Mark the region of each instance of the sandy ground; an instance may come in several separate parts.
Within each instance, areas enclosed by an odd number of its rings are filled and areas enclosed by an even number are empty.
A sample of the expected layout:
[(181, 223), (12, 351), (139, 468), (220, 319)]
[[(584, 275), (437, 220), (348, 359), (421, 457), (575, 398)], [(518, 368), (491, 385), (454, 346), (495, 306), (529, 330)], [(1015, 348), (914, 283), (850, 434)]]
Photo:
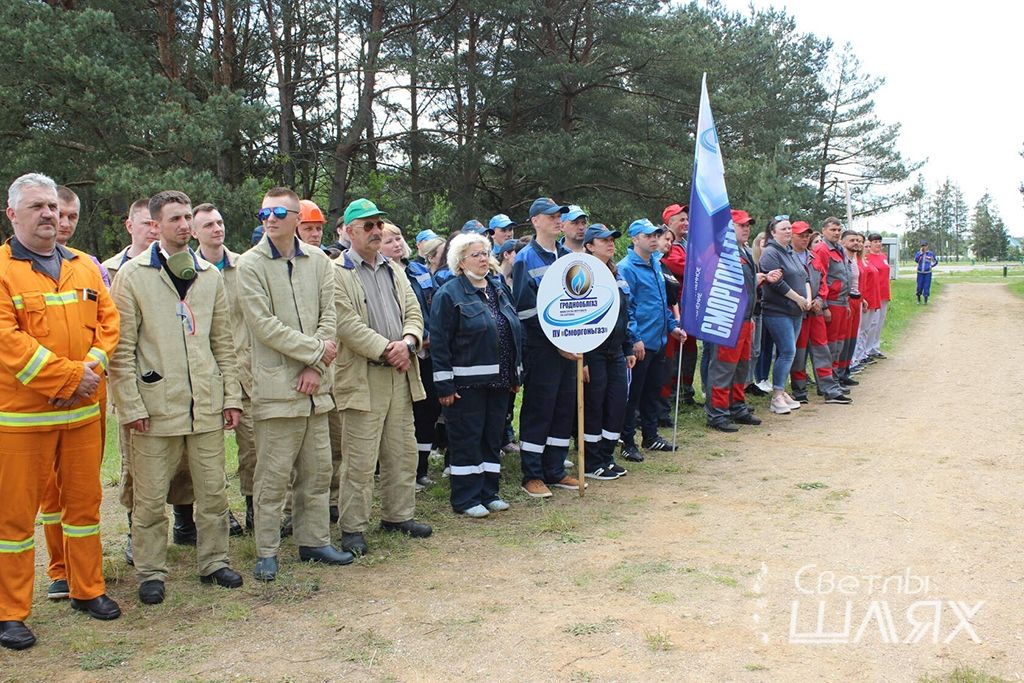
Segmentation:
[[(924, 675), (945, 675), (961, 664), (1015, 681), (1024, 676), (1024, 615), (1020, 609), (1024, 575), (1017, 551), (1024, 529), (1020, 506), (1024, 446), (1021, 412), (1024, 377), (1024, 304), (999, 285), (950, 285), (914, 323), (892, 357), (861, 374), (851, 407), (814, 403), (789, 416), (765, 415), (765, 425), (732, 435), (711, 434), (690, 440), (679, 454), (656, 455), (621, 481), (592, 483), (584, 500), (565, 493), (546, 503), (522, 502), (504, 516), (474, 522), (446, 515), (431, 540), (391, 547), (387, 558), (337, 570), (298, 568), (272, 588), (247, 584), (237, 595), (169, 584), (168, 604), (143, 611), (134, 597), (134, 581), (113, 547), (108, 572), (125, 576), (111, 591), (125, 607), (125, 618), (103, 625), (37, 598), (33, 622), (41, 645), (23, 654), (0, 653), (0, 680), (682, 681), (913, 681)], [(192, 583), (185, 551), (176, 581)], [(249, 574), (251, 550), (237, 564)], [(112, 489), (106, 506), (116, 511)]]

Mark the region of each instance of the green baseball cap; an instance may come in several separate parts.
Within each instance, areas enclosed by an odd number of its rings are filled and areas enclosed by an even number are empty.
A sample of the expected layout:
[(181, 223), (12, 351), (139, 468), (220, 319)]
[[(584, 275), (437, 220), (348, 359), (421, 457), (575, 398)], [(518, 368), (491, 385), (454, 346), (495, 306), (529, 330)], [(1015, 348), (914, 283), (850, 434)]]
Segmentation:
[(385, 212), (379, 210), (375, 204), (366, 198), (360, 198), (351, 202), (346, 209), (343, 216), (343, 220), (346, 225), (357, 219), (375, 216), (387, 216)]

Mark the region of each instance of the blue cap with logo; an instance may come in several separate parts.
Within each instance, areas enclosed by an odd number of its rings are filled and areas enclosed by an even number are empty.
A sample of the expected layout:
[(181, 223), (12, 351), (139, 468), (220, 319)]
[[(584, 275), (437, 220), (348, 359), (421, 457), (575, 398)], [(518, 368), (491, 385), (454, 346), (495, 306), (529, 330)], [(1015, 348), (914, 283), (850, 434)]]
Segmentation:
[(505, 214), (498, 214), (489, 219), (488, 228), (492, 230), (500, 229), (504, 229), (515, 225), (515, 222)]
[(563, 214), (569, 211), (569, 207), (560, 205), (550, 198), (542, 197), (534, 200), (530, 208), (529, 215), (531, 218), (543, 214), (547, 215), (558, 214)]
[(429, 229), (425, 229), (418, 232), (414, 241), (418, 244), (424, 241), (437, 238), (439, 237), (433, 230)]
[(588, 217), (587, 213), (578, 205), (568, 205), (568, 211), (563, 214), (561, 218), (562, 221), (573, 221), (581, 217), (586, 218)]
[(493, 231), (486, 227), (479, 221), (475, 219), (469, 219), (462, 227), (460, 231), (464, 233), (487, 234), (491, 233)]
[(639, 236), (640, 234), (649, 235), (663, 232), (664, 229), (654, 225), (649, 219), (644, 218), (633, 221), (629, 226), (627, 234), (631, 237)]
[(495, 256), (500, 256), (508, 252), (514, 251), (518, 242), (519, 241), (513, 238), (509, 238), (499, 245), (500, 244), (495, 244), (493, 248), (493, 252)]
[(589, 243), (598, 238), (611, 238), (616, 239), (620, 237), (622, 233), (616, 230), (611, 230), (603, 224), (597, 223), (589, 226), (584, 233), (583, 242), (585, 244)]

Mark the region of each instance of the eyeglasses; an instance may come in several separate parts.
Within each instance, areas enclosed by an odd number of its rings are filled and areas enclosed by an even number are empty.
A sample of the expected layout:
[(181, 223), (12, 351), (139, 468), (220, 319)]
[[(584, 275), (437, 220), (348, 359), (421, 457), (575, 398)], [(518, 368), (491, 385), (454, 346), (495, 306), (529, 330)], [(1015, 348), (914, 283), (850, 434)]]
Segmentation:
[(279, 220), (286, 218), (289, 213), (299, 214), (299, 210), (292, 210), (282, 206), (278, 206), (272, 208), (266, 207), (259, 210), (256, 215), (260, 221), (266, 221), (272, 214)]
[(488, 256), (490, 252), (485, 250), (481, 250), (483, 251), (478, 251), (472, 252), (466, 255), (465, 258), (479, 258), (483, 256)]
[(780, 221), (789, 220), (790, 216), (788, 215), (776, 215), (773, 220), (777, 222)]
[(384, 221), (368, 221), (360, 225), (365, 232), (369, 232), (376, 228), (378, 229), (382, 229), (384, 225)]

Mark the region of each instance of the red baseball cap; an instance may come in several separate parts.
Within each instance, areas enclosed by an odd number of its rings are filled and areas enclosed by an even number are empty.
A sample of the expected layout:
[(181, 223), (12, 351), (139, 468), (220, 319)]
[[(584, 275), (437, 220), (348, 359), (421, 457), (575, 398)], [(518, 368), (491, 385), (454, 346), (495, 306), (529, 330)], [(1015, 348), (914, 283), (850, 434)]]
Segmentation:
[(688, 212), (688, 205), (672, 204), (664, 209), (662, 215), (663, 223), (667, 224), (672, 217), (684, 212)]
[(731, 212), (731, 216), (733, 223), (743, 225), (753, 222), (753, 220), (746, 211), (734, 209)]
[(803, 221), (796, 221), (792, 223), (792, 234), (801, 234), (808, 231), (810, 227), (808, 223)]

